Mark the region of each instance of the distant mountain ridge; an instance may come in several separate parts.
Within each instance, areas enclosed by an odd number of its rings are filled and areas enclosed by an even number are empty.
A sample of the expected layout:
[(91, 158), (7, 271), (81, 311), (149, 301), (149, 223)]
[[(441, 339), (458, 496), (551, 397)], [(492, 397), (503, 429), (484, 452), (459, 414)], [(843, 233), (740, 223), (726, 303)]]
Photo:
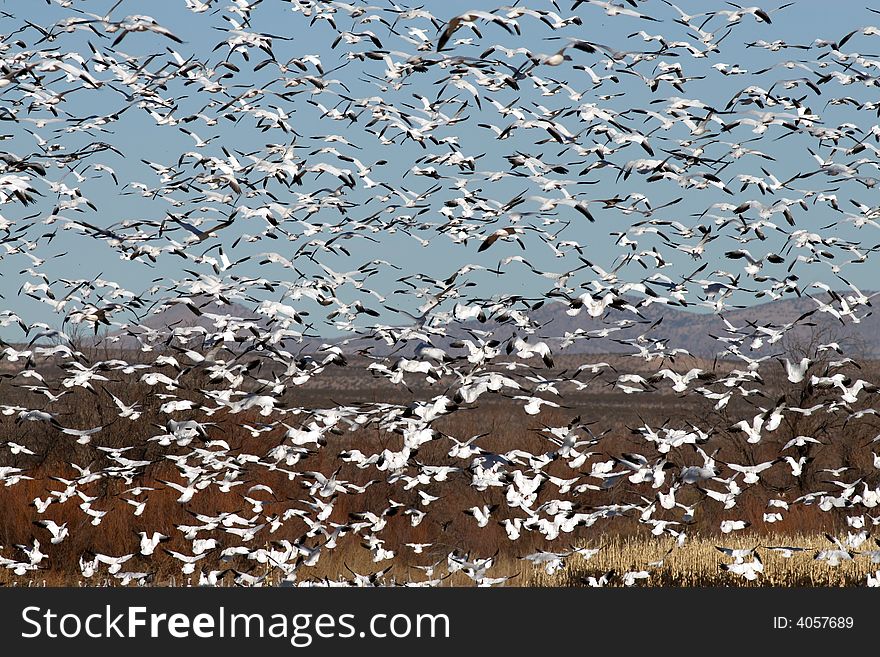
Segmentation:
[[(632, 353), (636, 348), (624, 342), (635, 340), (651, 326), (650, 340), (663, 342), (667, 349), (684, 349), (695, 356), (709, 358), (720, 356), (727, 343), (716, 338), (732, 336), (724, 322), (751, 336), (743, 344), (743, 352), (756, 356), (781, 353), (784, 343), (758, 331), (757, 326), (781, 327), (793, 322), (806, 313), (814, 311), (802, 324), (787, 333), (787, 340), (808, 341), (813, 331), (824, 342), (844, 343), (850, 356), (873, 359), (880, 358), (880, 319), (871, 306), (857, 306), (858, 323), (847, 320), (845, 324), (829, 313), (820, 311), (818, 302), (808, 295), (798, 298), (771, 301), (743, 308), (733, 308), (720, 314), (699, 312), (680, 306), (654, 302), (638, 309), (642, 319), (628, 311), (610, 308), (603, 317), (592, 318), (584, 308), (574, 316), (567, 313), (568, 305), (551, 300), (527, 315), (541, 328), (531, 335), (519, 334), (531, 341), (546, 340), (558, 354)], [(219, 305), (213, 301), (204, 305), (198, 303), (200, 315), (195, 314), (186, 303), (177, 303), (145, 320), (142, 328), (133, 327), (130, 332), (143, 335), (151, 331), (164, 332), (176, 326), (200, 327), (216, 333), (211, 314), (254, 321), (261, 328), (267, 329), (271, 324), (268, 317), (237, 303)], [(323, 338), (309, 338), (297, 344), (296, 351), (312, 352), (324, 343), (337, 344), (350, 353), (369, 346), (375, 356), (387, 354), (393, 350), (400, 355), (410, 355), (418, 345), (413, 342), (401, 348), (392, 348), (382, 342), (354, 335)], [(491, 331), (496, 339), (504, 341), (516, 330), (512, 323), (500, 323), (491, 318), (483, 323), (474, 320), (448, 326), (446, 339), (433, 339), (434, 346), (445, 348), (457, 340), (468, 336), (468, 329)], [(598, 332), (623, 320), (637, 320), (631, 326), (600, 336), (575, 340), (563, 347), (563, 337), (568, 334)], [(117, 332), (116, 339), (125, 346), (136, 346), (134, 338)]]

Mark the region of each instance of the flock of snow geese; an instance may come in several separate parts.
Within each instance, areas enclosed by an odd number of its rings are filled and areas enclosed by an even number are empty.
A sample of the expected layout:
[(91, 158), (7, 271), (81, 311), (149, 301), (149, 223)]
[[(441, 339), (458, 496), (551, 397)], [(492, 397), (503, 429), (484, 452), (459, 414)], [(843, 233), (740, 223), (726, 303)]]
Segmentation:
[[(780, 40), (796, 3), (766, 8), (701, 2), (689, 14), (668, 0), (531, 0), (453, 14), (446, 4), (301, 0), (194, 0), (149, 4), (120, 0), (91, 3), (49, 0), (0, 16), (0, 414), (0, 495), (33, 489), (27, 541), (19, 537), (0, 548), (6, 581), (38, 579), (75, 540), (81, 582), (152, 583), (160, 556), (195, 584), (440, 584), (457, 571), (477, 585), (504, 584), (497, 554), (479, 552), (481, 532), (501, 529), (518, 564), (551, 572), (601, 551), (601, 533), (585, 543), (574, 538), (626, 521), (678, 549), (707, 508), (721, 513), (718, 540), (762, 523), (737, 505), (775, 476), (762, 521), (767, 529), (801, 508), (845, 523), (846, 536), (830, 535), (828, 549), (764, 548), (833, 565), (856, 558), (880, 562), (870, 529), (880, 523), (880, 459), (871, 449), (878, 386), (844, 339), (829, 339), (800, 354), (785, 350), (791, 336), (827, 321), (842, 332), (871, 315), (871, 294), (863, 291), (880, 217), (873, 195), (880, 178), (880, 61), (872, 8), (847, 32), (796, 42)], [(638, 406), (704, 398), (713, 412), (683, 420), (651, 419), (623, 434), (565, 398), (610, 390)], [(724, 320), (714, 368), (669, 345), (663, 323), (645, 317), (651, 305), (713, 313)], [(494, 450), (504, 436), (449, 434), (450, 416), (493, 404), (532, 430), (543, 448)], [(359, 363), (389, 397), (346, 401), (308, 402), (334, 374)], [(430, 515), (454, 486), (475, 492), (484, 503), (465, 508), (469, 530), (452, 545)], [(346, 549), (369, 550), (374, 572), (312, 577), (321, 560)], [(809, 309), (791, 317), (739, 322), (728, 317), (750, 301), (797, 300)], [(723, 570), (751, 581), (762, 576), (760, 552), (720, 546)], [(559, 368), (560, 355), (619, 336), (617, 360)], [(81, 541), (106, 522), (135, 527), (124, 552), (108, 553)], [(192, 520), (169, 529), (145, 523), (163, 495)], [(583, 325), (559, 335), (536, 318), (550, 307)], [(637, 570), (588, 582), (639, 585), (649, 572)], [(385, 491), (383, 508), (358, 507), (374, 486)], [(809, 436), (788, 430), (803, 418), (817, 419)], [(44, 459), (51, 449), (69, 455), (64, 463)], [(151, 436), (125, 442), (145, 423)]]

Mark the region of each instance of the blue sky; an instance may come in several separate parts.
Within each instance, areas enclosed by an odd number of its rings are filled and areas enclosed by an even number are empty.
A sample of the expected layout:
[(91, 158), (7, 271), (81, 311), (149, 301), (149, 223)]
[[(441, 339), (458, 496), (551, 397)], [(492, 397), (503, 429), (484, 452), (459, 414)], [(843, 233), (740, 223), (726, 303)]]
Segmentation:
[[(201, 111), (219, 120), (212, 126), (199, 119), (181, 125), (160, 125), (137, 102), (126, 101), (119, 84), (70, 92), (60, 107), (70, 115), (42, 126), (34, 121), (57, 118), (41, 108), (27, 111), (28, 100), (16, 107), (19, 121), (0, 124), (5, 140), (1, 149), (22, 155), (39, 152), (40, 140), (74, 151), (96, 141), (110, 143), (120, 154), (108, 150), (88, 160), (114, 168), (119, 186), (104, 172), (61, 165), (50, 169), (46, 179), (78, 187), (97, 209), (64, 210), (60, 216), (107, 228), (126, 220), (162, 221), (167, 212), (190, 212), (209, 226), (228, 215), (236, 205), (254, 209), (269, 201), (265, 195), (222, 203), (194, 201), (200, 194), (175, 193), (180, 207), (138, 194), (131, 182), (156, 187), (159, 178), (143, 161), (175, 165), (188, 150), (224, 158), (222, 147), (239, 154), (262, 152), (268, 143), (291, 144), (291, 136), (276, 129), (261, 133), (253, 117), (236, 114), (231, 122), (206, 103), (223, 99), (177, 80), (158, 92), (173, 105), (172, 117), (184, 117)], [(367, 75), (382, 75), (383, 62), (353, 60), (334, 72), (345, 49), (368, 51), (372, 44), (330, 46), (337, 34), (324, 20), (311, 21), (284, 4), (266, 0), (253, 11), (252, 29), (277, 35), (272, 47), (278, 61), (311, 54), (320, 57), (328, 79), (340, 80), (331, 93), (314, 94), (308, 86), (281, 88), (275, 66), (252, 71), (259, 58), (228, 57), (237, 68), (224, 82), (230, 94), (265, 88), (257, 101), (264, 109), (283, 108), (297, 134), (298, 154), (308, 163), (333, 160), (332, 156), (313, 152), (327, 144), (366, 163), (388, 160), (375, 168), (377, 178), (421, 193), (439, 182), (407, 172), (424, 155), (445, 152), (440, 146), (423, 149), (409, 141), (381, 146), (364, 116), (355, 123), (327, 120), (309, 100), (330, 107), (340, 102), (340, 95), (358, 98), (376, 95), (392, 103), (420, 104), (414, 94), (436, 99), (444, 77), (436, 67), (397, 91)], [(837, 39), (880, 18), (855, 3), (832, 3), (804, 1), (773, 15), (772, 26), (745, 17), (711, 59), (697, 60), (684, 52), (659, 59), (684, 66), (685, 74), (696, 76), (681, 94), (665, 84), (654, 94), (633, 75), (594, 90), (585, 73), (572, 66), (589, 64), (601, 75), (598, 57), (577, 54), (574, 61), (537, 76), (565, 83), (582, 95), (576, 101), (563, 94), (545, 97), (534, 88), (497, 92), (498, 102), (555, 108), (593, 102), (620, 112), (678, 94), (722, 108), (738, 90), (758, 82), (752, 75), (724, 76), (710, 66), (721, 61), (753, 70), (789, 60), (812, 58), (821, 51), (789, 50), (775, 53), (743, 44), (759, 39), (809, 44), (818, 38)], [(715, 202), (760, 198), (753, 188), (730, 199), (717, 190), (685, 190), (670, 182), (646, 185), (642, 176), (621, 181), (612, 167), (578, 175), (584, 164), (548, 144), (536, 146), (535, 131), (522, 131), (501, 142), (479, 123), (500, 124), (501, 118), (484, 97), (482, 109), (469, 102), (465, 120), (443, 133), (457, 137), (462, 152), (477, 157), (475, 174), (458, 174), (466, 188), (502, 202), (527, 189), (528, 195), (555, 195), (517, 178), (491, 182), (478, 172), (508, 171), (506, 156), (519, 150), (568, 165), (569, 193), (594, 200), (634, 192), (647, 193), (655, 206), (682, 196), (685, 200), (658, 215), (692, 227), (709, 219), (694, 217)], [(443, 190), (431, 195), (421, 242), (404, 234), (383, 232), (346, 241), (352, 256), (323, 254), (315, 260), (299, 259), (297, 268), (307, 276), (322, 274), (321, 265), (347, 272), (374, 258), (392, 261), (400, 270), (385, 267), (368, 283), (392, 306), (414, 312), (421, 300), (401, 292), (395, 278), (416, 272), (443, 279), (467, 262), (491, 268), (507, 256), (524, 255), (539, 269), (562, 272), (581, 264), (575, 251), (558, 258), (533, 235), (525, 237), (527, 253), (513, 243), (500, 243), (478, 254), (479, 238), (456, 243), (440, 232), (443, 203), (457, 196), (454, 179), (439, 180)], [(51, 279), (57, 298), (71, 290), (62, 280), (105, 278), (148, 298), (175, 296), (192, 272), (212, 274), (210, 267), (166, 253), (155, 263), (125, 260), (105, 241), (63, 229), (49, 242), (39, 237), (66, 223), (50, 214), (60, 198), (44, 184), (37, 185), (44, 196), (28, 207), (7, 202), (0, 213), (20, 226), (35, 216), (25, 234), (40, 245), (35, 255), (46, 260), (38, 269)], [(661, 2), (650, 2), (641, 11), (667, 19), (660, 23), (605, 15), (600, 8), (584, 3), (575, 11), (584, 21), (557, 34), (534, 19), (522, 18), (522, 36), (511, 36), (496, 26), (481, 24), (482, 39), (456, 46), (449, 52), (474, 57), (494, 43), (549, 54), (561, 47), (560, 35), (598, 42), (622, 51), (654, 48), (633, 34), (641, 30), (675, 39), (687, 38), (688, 30), (670, 20), (677, 14)], [(185, 41), (179, 44), (154, 34), (129, 34), (115, 50), (143, 60), (154, 54), (146, 69), (157, 72), (170, 57), (169, 48), (216, 68), (229, 53), (223, 42), (228, 12), (193, 14), (182, 1), (145, 4), (125, 1), (112, 14), (113, 19), (144, 11)], [(240, 208), (235, 222), (222, 236), (185, 249), (200, 253), (221, 244), (231, 260), (252, 259), (224, 273), (277, 279), (296, 275), (275, 265), (259, 265), (261, 254), (272, 250), (290, 259), (307, 240), (301, 224), (290, 224), (291, 239), (232, 242), (266, 227), (260, 219), (245, 219)], [(584, 245), (586, 259), (609, 270), (622, 252), (611, 233), (626, 231), (637, 217), (594, 207), (596, 224), (560, 205), (559, 217), (571, 222), (564, 235)], [(25, 271), (32, 260), (20, 253), (0, 257), (2, 306), (30, 320), (59, 325), (65, 313), (55, 314), (45, 304), (18, 292), (24, 282), (40, 282)], [(830, 81), (819, 98), (804, 86), (788, 93), (805, 101), (829, 126), (849, 121), (866, 130), (880, 119), (846, 105), (824, 107), (829, 98), (848, 96), (873, 101), (877, 91), (860, 84), (846, 86)], [(775, 126), (750, 146), (770, 153), (776, 160), (765, 164), (780, 180), (818, 166), (806, 150), (816, 142)], [(477, 270), (466, 277), (475, 284), (462, 294), (540, 296), (553, 285), (512, 262), (502, 275)], [(724, 260), (723, 253), (739, 245), (726, 234), (708, 246), (702, 262), (672, 251), (665, 274), (675, 279), (707, 261), (707, 270), (741, 271), (741, 263)], [(9, 34), (27, 20), (45, 27), (71, 14), (71, 10), (36, 2), (5, 2), (2, 7), (16, 17), (0, 19), (0, 32)], [(91, 72), (102, 81), (111, 74), (95, 72), (90, 44), (105, 53), (110, 41), (82, 29), (36, 46), (91, 58)], [(873, 192), (853, 182), (836, 185), (822, 173), (803, 182), (809, 189), (840, 187), (841, 206), (853, 197), (871, 206)], [(798, 228), (817, 230), (837, 219), (827, 208), (818, 205), (798, 214)], [(89, 133), (67, 131), (79, 117), (96, 117), (120, 112), (118, 121)], [(877, 266), (867, 263), (846, 269), (847, 278), (864, 289), (876, 287)], [(443, 20), (467, 9), (495, 9), (494, 3), (443, 3), (426, 7)], [(880, 242), (874, 227), (837, 228), (822, 232), (871, 244)], [(840, 287), (826, 265), (797, 265), (802, 283), (818, 280)], [(346, 196), (374, 213), (384, 206), (374, 198), (380, 190), (359, 186)], [(870, 56), (880, 48), (877, 38), (857, 34), (844, 50)], [(745, 158), (724, 170), (724, 181), (744, 172), (760, 174), (754, 159)], [(779, 67), (760, 77), (761, 86), (807, 73)], [(358, 207), (345, 217), (324, 211), (307, 221), (329, 224), (360, 217)], [(344, 300), (377, 301), (349, 284), (337, 290)], [(370, 26), (390, 50), (402, 47), (380, 22)], [(756, 255), (786, 245), (783, 234), (751, 247)], [(635, 281), (650, 273), (633, 263), (618, 272), (622, 280)], [(318, 333), (333, 335), (335, 327), (320, 320), (328, 311), (312, 305)], [(292, 192), (310, 192), (335, 182), (324, 174)], [(184, 242), (191, 234), (179, 227), (154, 243), (167, 244), (168, 237)], [(740, 142), (755, 136), (743, 125), (724, 137)], [(683, 1), (677, 4), (687, 12), (707, 11), (709, 3)], [(281, 205), (294, 201), (285, 187), (269, 185)], [(19, 36), (32, 52), (39, 33), (29, 28)], [(6, 88), (0, 95), (5, 102), (21, 99), (21, 88)], [(112, 2), (76, 5), (101, 15)], [(617, 161), (647, 156), (634, 144)], [(353, 146), (326, 143), (324, 136), (342, 134)], [(179, 127), (191, 130), (210, 143), (200, 148)], [(404, 323), (406, 316), (383, 311), (381, 321)], [(584, 269), (571, 282), (588, 283), (593, 272)], [(60, 80), (50, 86), (58, 91), (79, 85)], [(465, 91), (446, 89), (442, 96), (466, 98)], [(255, 290), (256, 297), (278, 299), (280, 294)], [(340, 30), (352, 23), (340, 14), (335, 19)], [(743, 293), (735, 302), (754, 303), (755, 296)], [(663, 244), (647, 236), (642, 248)], [(436, 40), (434, 27), (423, 20), (428, 35)], [(287, 90), (301, 93), (284, 98), (274, 94)], [(623, 94), (605, 101), (597, 97), (604, 93)], [(120, 312), (117, 321), (133, 320), (133, 315)], [(517, 210), (535, 210), (533, 201)], [(553, 9), (549, 3), (523, 3)], [(568, 3), (558, 13), (570, 16)], [(18, 335), (13, 327), (0, 335)], [(303, 73), (292, 66), (289, 77)], [(376, 320), (361, 316), (362, 325)]]

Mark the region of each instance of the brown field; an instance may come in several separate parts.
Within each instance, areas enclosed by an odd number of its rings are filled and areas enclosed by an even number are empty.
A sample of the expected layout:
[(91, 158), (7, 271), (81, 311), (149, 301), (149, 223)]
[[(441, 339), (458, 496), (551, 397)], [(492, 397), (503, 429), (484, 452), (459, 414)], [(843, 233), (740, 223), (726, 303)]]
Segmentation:
[[(463, 407), (434, 423), (437, 438), (418, 449), (419, 463), (463, 466), (447, 455), (450, 439), (488, 433), (479, 446), (497, 452), (519, 449), (541, 455), (554, 447), (545, 436), (547, 426), (566, 426), (576, 415), (602, 433), (593, 461), (645, 448), (645, 441), (629, 429), (643, 423), (685, 425), (690, 417), (719, 427), (704, 449), (721, 448), (719, 456), (739, 463), (773, 457), (788, 437), (824, 431), (827, 444), (812, 452), (811, 468), (794, 484), (783, 463), (741, 494), (732, 512), (693, 489), (681, 491), (679, 502), (695, 507), (693, 522), (676, 527), (689, 536), (683, 547), (673, 550), (641, 585), (725, 586), (752, 583), (720, 570), (719, 564), (732, 561), (713, 547), (793, 544), (811, 548), (789, 560), (761, 549), (766, 569), (755, 585), (861, 586), (878, 567), (864, 556), (835, 568), (813, 560), (814, 550), (831, 546), (824, 533), (846, 536), (848, 508), (822, 512), (814, 502), (793, 503), (779, 523), (763, 523), (768, 498), (793, 499), (828, 485), (821, 469), (848, 466), (873, 486), (877, 479), (866, 444), (875, 433), (870, 421), (844, 423), (845, 414), (838, 418), (791, 417), (774, 438), (754, 447), (727, 429), (733, 418), (748, 417), (756, 411), (745, 401), (735, 400), (720, 413), (705, 399), (661, 389), (638, 396), (626, 395), (608, 385), (614, 376), (595, 379), (585, 391), (565, 394), (562, 408), (549, 408), (536, 417), (524, 414), (521, 404), (498, 395), (481, 397), (479, 407)], [(184, 505), (162, 480), (181, 481), (175, 464), (167, 457), (189, 453), (193, 447), (160, 447), (150, 439), (169, 417), (159, 412), (161, 390), (117, 376), (93, 393), (77, 388), (49, 405), (41, 394), (25, 390), (17, 377), (0, 382), (0, 398), (5, 405), (49, 409), (65, 427), (106, 427), (85, 445), (38, 422), (15, 423), (15, 415), (0, 416), (1, 434), (33, 449), (35, 456), (3, 454), (3, 465), (22, 468), (31, 478), (0, 488), (0, 556), (14, 557), (17, 547), (38, 537), (50, 557), (46, 567), (23, 578), (0, 572), (6, 584), (79, 585), (79, 559), (91, 551), (117, 556), (137, 552), (137, 530), (160, 531), (172, 538), (164, 547), (187, 553), (190, 547), (175, 525), (194, 524), (193, 513), (237, 512), (246, 517), (256, 514), (255, 502), (242, 497), (252, 483), (268, 484), (275, 495), (259, 494), (264, 516), (278, 515), (310, 498), (299, 476), (261, 464), (242, 462), (238, 478), (248, 484), (223, 491), (213, 483)], [(667, 534), (656, 539), (632, 512), (603, 519), (551, 541), (533, 531), (512, 542), (494, 519), (483, 529), (461, 510), (474, 505), (498, 504), (497, 519), (524, 514), (507, 506), (502, 489), (474, 490), (467, 470), (421, 488), (440, 497), (425, 510), (415, 491), (383, 480), (384, 473), (339, 463), (339, 452), (356, 448), (368, 454), (400, 446), (400, 435), (371, 426), (328, 435), (328, 444), (307, 454), (290, 472), (318, 471), (328, 475), (339, 467), (338, 478), (360, 485), (379, 478), (360, 495), (340, 495), (327, 522), (345, 524), (358, 512), (387, 513), (387, 525), (380, 535), (395, 558), (375, 564), (358, 534), (340, 536), (335, 548), (324, 547), (316, 564), (296, 567), (297, 581), (350, 578), (352, 572), (367, 574), (392, 566), (383, 581), (416, 582), (426, 579), (424, 568), (436, 564), (433, 577), (444, 578), (448, 553), (495, 558), (489, 577), (509, 577), (507, 585), (578, 586), (613, 569), (617, 576), (662, 560), (673, 541)], [(280, 399), (285, 408), (314, 409), (357, 401), (403, 404), (443, 392), (444, 382), (430, 386), (413, 379), (408, 394), (382, 380), (372, 381), (354, 364), (326, 372), (322, 388), (289, 388)], [(152, 461), (134, 481), (105, 477), (79, 487), (105, 515), (97, 527), (81, 512), (77, 496), (40, 514), (31, 503), (65, 487), (58, 479), (78, 476), (71, 463), (97, 471), (109, 463), (101, 448), (131, 448), (127, 458)], [(250, 454), (261, 459), (285, 438), (282, 425), (254, 437), (245, 426), (267, 420), (254, 411), (233, 414), (221, 409), (210, 416), (209, 438), (226, 440), (232, 454)], [(569, 499), (581, 510), (644, 502), (657, 493), (647, 485), (624, 482), (606, 490), (563, 495), (543, 488), (536, 504), (552, 499)], [(151, 557), (133, 556), (122, 571), (149, 572), (153, 584), (198, 582), (180, 574), (180, 564), (160, 551)], [(241, 556), (221, 560), (212, 552), (195, 570), (230, 570), (226, 585), (240, 572), (277, 583), (279, 572)], [(589, 562), (575, 554), (560, 571), (550, 574), (519, 557), (541, 550), (564, 551), (575, 545), (602, 548)], [(270, 546), (280, 540), (298, 541), (309, 528), (294, 516), (273, 532), (263, 529), (250, 547)], [(766, 382), (761, 405), (772, 404), (773, 389), (793, 397), (805, 408), (828, 392), (785, 389), (784, 377)], [(118, 418), (105, 389), (127, 400), (140, 400), (143, 416), (136, 422)], [(201, 391), (216, 386), (197, 371), (173, 394), (205, 403)], [(47, 532), (31, 524), (42, 518), (68, 523), (72, 535), (59, 545), (49, 545)], [(134, 516), (125, 491), (135, 486), (154, 487), (142, 516)], [(666, 457), (678, 467), (700, 463), (692, 448), (674, 448)], [(551, 462), (544, 472), (565, 479), (589, 472), (588, 464), (576, 472), (562, 462)], [(752, 522), (747, 532), (720, 535), (720, 521), (736, 517)], [(417, 527), (394, 506), (430, 511)], [(85, 583), (119, 585), (120, 579), (103, 572)], [(305, 409), (300, 415), (286, 414), (280, 421), (300, 425), (309, 417)], [(458, 572), (442, 582), (453, 586), (472, 583)], [(865, 363), (857, 376), (870, 379), (879, 367)], [(622, 371), (634, 371), (633, 359), (617, 356)], [(232, 546), (223, 531), (200, 533)], [(714, 365), (695, 360), (675, 363), (677, 368)], [(660, 510), (654, 517), (680, 520), (680, 513)], [(577, 366), (578, 359), (556, 363), (557, 372)], [(431, 544), (419, 555), (406, 543)], [(320, 539), (311, 537), (304, 544), (317, 547)], [(732, 365), (716, 363), (719, 373)]]

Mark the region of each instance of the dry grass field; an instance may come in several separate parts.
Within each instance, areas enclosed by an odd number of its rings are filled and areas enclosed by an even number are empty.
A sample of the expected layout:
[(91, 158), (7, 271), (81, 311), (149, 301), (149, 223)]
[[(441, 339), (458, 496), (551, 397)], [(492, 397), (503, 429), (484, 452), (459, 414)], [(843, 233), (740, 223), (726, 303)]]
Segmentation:
[[(318, 535), (310, 544), (320, 551), (314, 563), (300, 562), (290, 579), (332, 581), (382, 571), (382, 582), (413, 583), (439, 578), (445, 586), (473, 584), (460, 572), (449, 573), (449, 553), (492, 559), (490, 576), (509, 586), (583, 586), (613, 570), (607, 585), (726, 586), (730, 585), (829, 586), (864, 585), (877, 568), (868, 554), (834, 567), (814, 559), (817, 550), (833, 547), (824, 534), (846, 537), (850, 512), (846, 507), (823, 511), (811, 500), (794, 503), (795, 498), (824, 485), (829, 475), (820, 471), (846, 464), (874, 482), (870, 450), (860, 449), (872, 427), (853, 424), (813, 455), (812, 468), (794, 489), (783, 463), (741, 494), (734, 513), (694, 489), (681, 491), (677, 502), (693, 509), (689, 522), (671, 525), (682, 535), (683, 545), (676, 548), (668, 534), (655, 538), (632, 510), (614, 513), (551, 540), (533, 530), (512, 542), (495, 519), (482, 528), (462, 508), (497, 503), (496, 518), (523, 516), (521, 510), (509, 507), (499, 489), (475, 490), (461, 460), (449, 457), (450, 441), (484, 433), (480, 447), (497, 453), (518, 449), (534, 455), (548, 452), (547, 427), (567, 424), (575, 415), (606, 432), (594, 449), (596, 461), (644, 448), (644, 439), (631, 430), (643, 423), (684, 422), (688, 417), (712, 418), (713, 410), (690, 397), (659, 391), (637, 398), (622, 394), (598, 378), (584, 393), (567, 395), (564, 406), (529, 417), (515, 401), (496, 395), (436, 421), (436, 438), (418, 449), (418, 462), (459, 468), (442, 485), (433, 483), (421, 489), (439, 497), (428, 507), (401, 482), (375, 481), (359, 495), (339, 495), (327, 522), (344, 526), (365, 511), (384, 517), (382, 540), (395, 557), (375, 563), (360, 534), (343, 532), (328, 548)], [(356, 448), (369, 455), (399, 444), (401, 436), (372, 427), (328, 434), (328, 444), (310, 451), (292, 467), (266, 467), (265, 454), (284, 441), (283, 427), (252, 433), (264, 418), (254, 411), (234, 414), (222, 409), (209, 416), (209, 439), (223, 439), (241, 459), (240, 484), (225, 488), (215, 482), (185, 504), (165, 482), (180, 480), (174, 458), (191, 452), (192, 447), (159, 446), (149, 439), (166, 423), (159, 394), (145, 385), (110, 381), (94, 393), (77, 388), (52, 404), (52, 410), (67, 427), (105, 427), (85, 445), (36, 422), (15, 423), (14, 416), (0, 416), (0, 432), (35, 451), (35, 455), (6, 455), (5, 467), (20, 467), (31, 477), (0, 488), (0, 554), (7, 557), (37, 534), (33, 522), (43, 519), (69, 523), (71, 538), (51, 547), (50, 560), (24, 578), (0, 572), (5, 584), (81, 585), (80, 559), (91, 552), (113, 555), (134, 554), (122, 572), (149, 572), (153, 585), (199, 583), (199, 572), (222, 571), (221, 584), (232, 584), (237, 576), (268, 585), (282, 579), (278, 570), (243, 556), (219, 556), (216, 550), (205, 555), (192, 575), (181, 575), (179, 562), (159, 550), (148, 558), (137, 554), (138, 532), (148, 528), (171, 537), (162, 547), (186, 553), (190, 546), (180, 528), (195, 523), (196, 514), (226, 512), (280, 519), (283, 511), (312, 501), (299, 472), (333, 473), (358, 486), (369, 485), (376, 472), (339, 462), (339, 454)], [(326, 389), (293, 391), (283, 400), (287, 408), (320, 408), (367, 397), (403, 404), (432, 392), (414, 384), (409, 398), (380, 381), (371, 382), (352, 365), (334, 372)], [(122, 448), (128, 458), (150, 462), (136, 479), (100, 477), (78, 488), (104, 516), (95, 525), (81, 512), (80, 497), (53, 504), (42, 514), (34, 505), (82, 474), (70, 464), (95, 472), (108, 464), (107, 453)], [(611, 488), (563, 495), (547, 486), (539, 491), (536, 506), (553, 499), (568, 499), (574, 511), (642, 504), (657, 492), (625, 481)], [(754, 581), (724, 571), (720, 565), (734, 562), (714, 546), (739, 547), (790, 545), (809, 548), (786, 559), (771, 550), (758, 549), (764, 568)], [(286, 540), (296, 542), (309, 530), (304, 520), (294, 515), (262, 531), (252, 545), (269, 550)], [(576, 554), (558, 569), (519, 558), (536, 552), (570, 552), (574, 545), (600, 549), (589, 561)], [(740, 438), (721, 429), (705, 447), (739, 463), (746, 451)], [(127, 399), (140, 399), (142, 415), (137, 422), (116, 418), (107, 401), (111, 391)], [(0, 384), (5, 404), (36, 408), (40, 397), (6, 380)], [(781, 430), (774, 442), (748, 449), (752, 459), (777, 453), (782, 439), (814, 430), (804, 423)], [(701, 462), (691, 447), (674, 448), (666, 457), (679, 468)], [(588, 465), (575, 472), (565, 462), (550, 462), (542, 470), (559, 479), (585, 475)], [(771, 498), (793, 502), (775, 523), (763, 522)], [(752, 524), (743, 531), (723, 535), (718, 528), (731, 514)], [(125, 584), (125, 578), (103, 574), (86, 583)], [(254, 482), (268, 485), (273, 493), (244, 494)], [(224, 531), (199, 533), (226, 545)], [(430, 511), (419, 524), (405, 509)], [(678, 508), (674, 515), (659, 510), (654, 517), (681, 520)], [(210, 387), (210, 381), (190, 381), (194, 400), (196, 387)], [(306, 412), (284, 420), (288, 424), (305, 422)], [(148, 501), (139, 516), (133, 512), (137, 500)], [(856, 552), (877, 549), (872, 538)], [(862, 516), (869, 533), (875, 520)], [(646, 576), (624, 576), (626, 572), (646, 572)], [(827, 418), (822, 430), (835, 431)], [(724, 429), (723, 415), (714, 420)], [(175, 393), (185, 399), (186, 388)]]
[[(609, 585), (625, 585), (624, 572), (637, 573), (630, 585), (645, 586), (708, 587), (725, 586), (823, 587), (864, 586), (870, 577), (876, 579), (880, 570), (880, 559), (874, 561), (870, 555), (857, 555), (836, 565), (815, 558), (816, 554), (833, 546), (824, 535), (799, 533), (758, 535), (747, 533), (734, 536), (714, 537), (695, 536), (680, 547), (673, 547), (673, 540), (650, 540), (643, 537), (615, 537), (609, 540), (595, 556), (586, 561), (575, 561), (556, 573), (537, 572), (532, 576), (531, 583), (538, 586), (581, 586), (590, 584), (590, 578), (599, 579), (610, 571), (614, 572)], [(748, 580), (737, 574), (725, 571), (721, 564), (733, 564), (737, 561), (718, 550), (718, 546), (734, 549), (756, 550), (764, 570), (753, 580)], [(768, 548), (796, 546), (807, 549), (786, 556), (786, 552)], [(873, 543), (867, 550), (878, 549)], [(754, 558), (748, 557), (743, 561), (752, 562)]]

